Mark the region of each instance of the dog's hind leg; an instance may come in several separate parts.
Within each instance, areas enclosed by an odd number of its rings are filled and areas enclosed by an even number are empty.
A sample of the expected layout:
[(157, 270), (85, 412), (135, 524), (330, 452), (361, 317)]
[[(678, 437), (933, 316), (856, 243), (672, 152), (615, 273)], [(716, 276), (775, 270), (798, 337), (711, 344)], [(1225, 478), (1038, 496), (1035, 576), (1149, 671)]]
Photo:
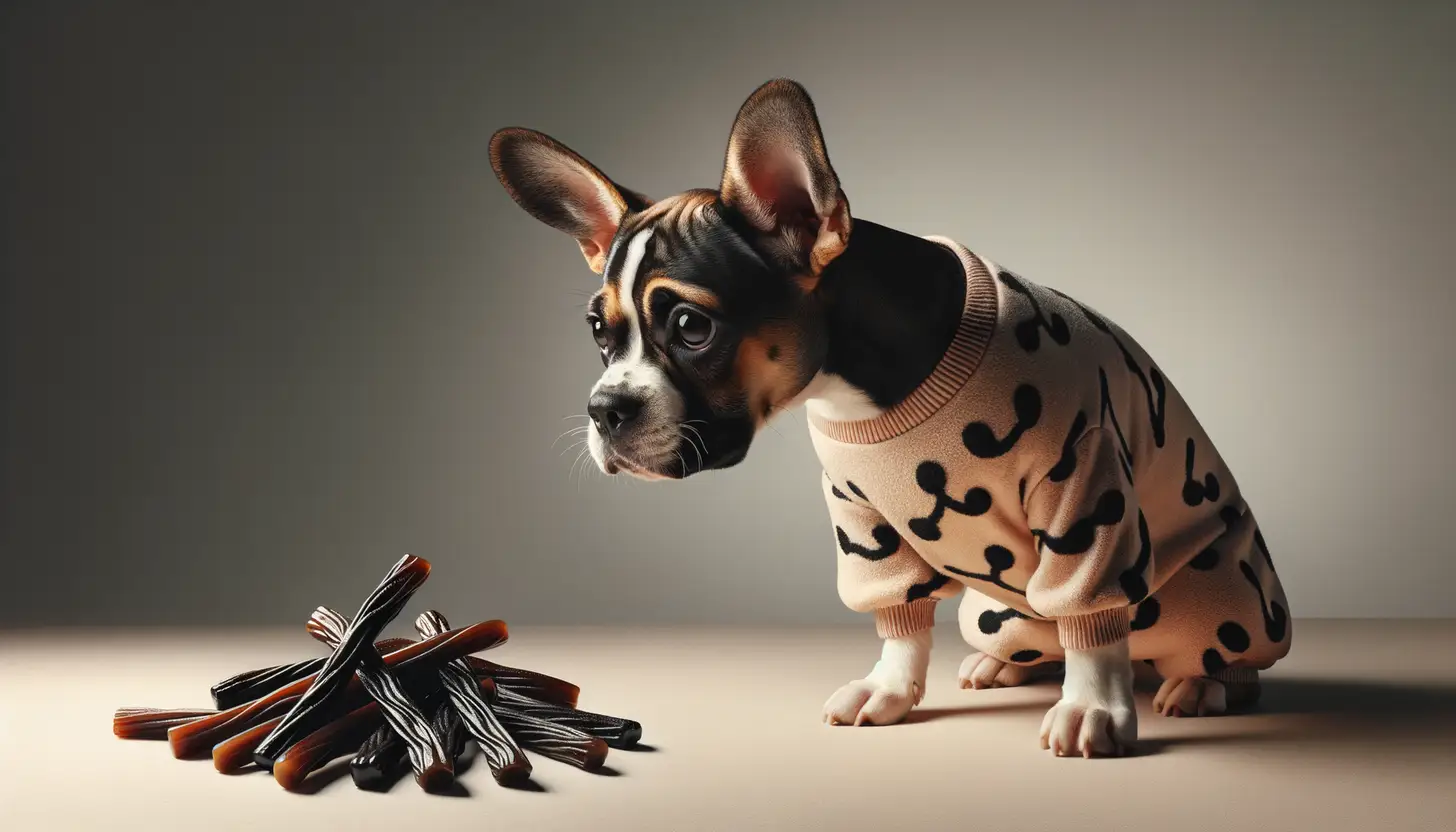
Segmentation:
[(1153, 706), (1156, 713), (1172, 717), (1195, 716), (1209, 716), (1248, 710), (1256, 704), (1261, 690), (1256, 669), (1230, 668), (1212, 676), (1176, 677), (1166, 679), (1154, 697)]
[(958, 673), (958, 680), (962, 689), (980, 689), (1012, 687), (1058, 677), (1064, 672), (1064, 664), (1059, 661), (1047, 661), (1028, 666), (1009, 663), (982, 652), (973, 652), (964, 659)]

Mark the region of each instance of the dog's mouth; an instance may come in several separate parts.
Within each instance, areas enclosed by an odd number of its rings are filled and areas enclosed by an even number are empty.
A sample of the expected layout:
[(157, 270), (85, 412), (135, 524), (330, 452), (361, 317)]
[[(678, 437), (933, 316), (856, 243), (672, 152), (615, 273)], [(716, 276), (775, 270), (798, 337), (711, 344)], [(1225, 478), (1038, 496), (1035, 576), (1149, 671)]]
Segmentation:
[(665, 455), (659, 456), (650, 461), (645, 461), (611, 448), (605, 448), (600, 465), (601, 469), (609, 475), (624, 473), (640, 479), (652, 481), (665, 480), (681, 480), (699, 473), (732, 467), (747, 457), (748, 445), (720, 446), (722, 451), (704, 455), (694, 451), (689, 443), (684, 444)]
[[(602, 471), (610, 475), (625, 473), (640, 479), (648, 480), (679, 479), (687, 475), (676, 463), (676, 459), (649, 465), (631, 459), (623, 454), (609, 450), (605, 454), (601, 464)], [(674, 466), (680, 470), (674, 471)]]
[(690, 468), (677, 435), (666, 430), (659, 430), (650, 435), (610, 441), (600, 437), (600, 450), (597, 457), (599, 468), (608, 475), (623, 473), (646, 480), (679, 479), (689, 474)]

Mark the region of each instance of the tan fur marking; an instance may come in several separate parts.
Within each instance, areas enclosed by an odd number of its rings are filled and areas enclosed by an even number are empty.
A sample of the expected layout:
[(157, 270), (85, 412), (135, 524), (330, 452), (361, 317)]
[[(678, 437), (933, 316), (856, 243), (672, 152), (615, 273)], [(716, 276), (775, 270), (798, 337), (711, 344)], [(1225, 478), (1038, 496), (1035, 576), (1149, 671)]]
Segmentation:
[[(798, 356), (792, 347), (792, 335), (775, 327), (769, 327), (757, 333), (742, 337), (735, 360), (735, 377), (747, 400), (747, 404), (756, 424), (761, 425), (772, 415), (773, 410), (794, 396), (798, 390)], [(769, 349), (777, 345), (778, 354), (776, 359), (769, 359)]]
[(653, 328), (650, 298), (655, 289), (662, 288), (670, 290), (685, 300), (705, 308), (715, 310), (719, 308), (719, 301), (716, 295), (701, 287), (679, 281), (659, 273), (655, 273), (649, 277), (643, 292), (645, 318), (649, 329)]
[(620, 298), (617, 286), (613, 284), (606, 284), (601, 291), (602, 301), (602, 317), (609, 328), (620, 326), (625, 320), (620, 304)]

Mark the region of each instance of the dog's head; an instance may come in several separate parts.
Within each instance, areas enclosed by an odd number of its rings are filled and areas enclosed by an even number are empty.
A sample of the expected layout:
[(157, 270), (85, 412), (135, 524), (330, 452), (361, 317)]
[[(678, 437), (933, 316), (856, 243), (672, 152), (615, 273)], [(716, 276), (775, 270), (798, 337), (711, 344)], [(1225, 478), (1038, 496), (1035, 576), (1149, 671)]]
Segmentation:
[(589, 449), (598, 466), (610, 475), (622, 471), (647, 479), (682, 478), (700, 471), (730, 467), (744, 458), (757, 430), (808, 384), (823, 363), (826, 345), (821, 303), (816, 290), (822, 270), (847, 247), (851, 226), (849, 207), (828, 158), (814, 106), (802, 86), (788, 80), (774, 80), (757, 89), (741, 107), (732, 128), (719, 190), (693, 190), (655, 202), (619, 185), (571, 149), (544, 134), (521, 128), (506, 128), (493, 135), (490, 152), (493, 167), (509, 195), (535, 218), (576, 238), (591, 269), (603, 276), (603, 285), (587, 304), (586, 323), (606, 370), (588, 395)]

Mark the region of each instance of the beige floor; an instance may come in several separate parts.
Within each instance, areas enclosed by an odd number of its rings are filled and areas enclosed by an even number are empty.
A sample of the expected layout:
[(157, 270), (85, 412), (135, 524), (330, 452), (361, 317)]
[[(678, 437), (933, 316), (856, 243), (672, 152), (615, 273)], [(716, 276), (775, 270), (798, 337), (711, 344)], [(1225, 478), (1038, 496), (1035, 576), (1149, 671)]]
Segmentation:
[(360, 829), (653, 830), (839, 829), (1096, 830), (1454, 830), (1456, 819), (1456, 622), (1301, 621), (1291, 657), (1266, 678), (1264, 711), (1250, 716), (1176, 720), (1157, 718), (1141, 702), (1142, 754), (1123, 760), (1054, 759), (1037, 747), (1041, 714), (1056, 698), (1056, 685), (1011, 690), (960, 691), (953, 679), (964, 649), (953, 629), (939, 632), (927, 699), (908, 724), (885, 728), (831, 728), (818, 723), (819, 705), (838, 684), (869, 669), (876, 648), (870, 633), (859, 631), (571, 631), (519, 627), (492, 657), (566, 677), (583, 687), (582, 706), (642, 720), (651, 751), (612, 751), (606, 777), (537, 759), (538, 792), (499, 789), (481, 764), (463, 773), (459, 797), (423, 795), (407, 778), (385, 795), (355, 791), (342, 764), (319, 772), (315, 794), (286, 794), (265, 774), (219, 775), (207, 763), (174, 761), (164, 743), (117, 740), (108, 723), (116, 705), (206, 706), (211, 682), (243, 669), (315, 654), (303, 632), (0, 634), (0, 829), (356, 830)]

